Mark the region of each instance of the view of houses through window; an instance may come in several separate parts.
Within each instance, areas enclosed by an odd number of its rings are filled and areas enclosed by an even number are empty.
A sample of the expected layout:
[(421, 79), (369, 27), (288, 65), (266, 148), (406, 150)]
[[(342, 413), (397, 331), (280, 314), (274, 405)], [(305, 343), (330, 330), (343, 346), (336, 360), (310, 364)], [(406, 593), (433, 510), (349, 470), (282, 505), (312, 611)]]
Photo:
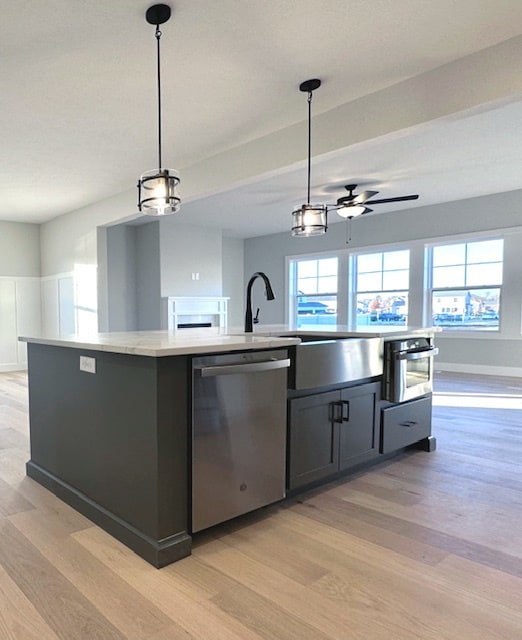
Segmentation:
[(402, 325), (407, 323), (408, 308), (409, 271), (409, 250), (392, 251), (357, 255), (355, 259), (356, 281), (356, 326), (379, 325), (383, 324), (392, 325)]
[[(503, 239), (488, 239), (464, 242), (455, 242), (426, 246), (424, 250), (424, 273), (416, 274), (421, 288), (419, 277), (423, 280), (424, 297), (420, 294), (412, 300), (410, 294), (410, 248), (383, 251), (351, 254), (347, 262), (349, 274), (342, 282), (347, 282), (348, 291), (339, 292), (339, 258), (342, 252), (322, 258), (296, 257), (289, 261), (290, 318), (295, 318), (298, 327), (338, 324), (338, 317), (346, 318), (349, 325), (363, 327), (380, 325), (399, 326), (407, 325), (411, 305), (417, 305), (417, 317), (424, 315), (424, 322), (447, 329), (499, 331), (501, 317), (500, 305), (503, 276)], [(350, 309), (338, 309), (339, 299), (343, 300)]]
[(479, 328), (483, 330), (497, 330), (500, 322), (500, 299), (503, 264), (503, 239), (434, 246), (432, 250), (432, 273), (431, 310), (434, 325), (459, 329)]
[(338, 257), (331, 258), (298, 260), (296, 263), (295, 296), (298, 326), (337, 324), (337, 298), (338, 276)]

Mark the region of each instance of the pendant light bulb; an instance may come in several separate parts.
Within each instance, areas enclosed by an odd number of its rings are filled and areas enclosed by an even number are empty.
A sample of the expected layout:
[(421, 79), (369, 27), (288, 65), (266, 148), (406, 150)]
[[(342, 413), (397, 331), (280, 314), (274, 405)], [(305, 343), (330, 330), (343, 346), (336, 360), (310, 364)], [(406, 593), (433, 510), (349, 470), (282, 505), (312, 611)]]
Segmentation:
[(292, 236), (303, 236), (307, 237), (326, 233), (327, 227), (327, 207), (323, 204), (310, 204), (311, 165), (311, 123), (312, 119), (311, 112), (312, 95), (313, 91), (321, 86), (321, 81), (318, 79), (311, 79), (301, 83), (299, 90), (308, 94), (308, 157), (307, 190), (307, 200), (306, 204), (298, 205), (292, 213)]
[(155, 36), (157, 43), (157, 84), (158, 106), (158, 169), (145, 172), (140, 177), (138, 184), (138, 208), (141, 213), (154, 216), (161, 216), (171, 214), (179, 211), (181, 204), (179, 189), (180, 179), (177, 171), (163, 168), (162, 163), (162, 132), (161, 109), (161, 80), (160, 57), (160, 43), (161, 33), (159, 26), (169, 20), (171, 13), (171, 8), (164, 4), (156, 4), (146, 10), (146, 22), (156, 26)]

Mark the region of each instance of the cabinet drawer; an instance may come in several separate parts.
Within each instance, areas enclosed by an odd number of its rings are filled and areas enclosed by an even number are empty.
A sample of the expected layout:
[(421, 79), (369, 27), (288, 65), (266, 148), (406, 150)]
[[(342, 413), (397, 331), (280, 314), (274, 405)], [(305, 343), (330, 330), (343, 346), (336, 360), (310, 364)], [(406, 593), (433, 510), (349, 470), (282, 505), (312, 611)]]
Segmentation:
[(382, 410), (381, 453), (388, 453), (417, 442), (431, 435), (431, 421), (432, 399), (431, 396), (387, 408)]

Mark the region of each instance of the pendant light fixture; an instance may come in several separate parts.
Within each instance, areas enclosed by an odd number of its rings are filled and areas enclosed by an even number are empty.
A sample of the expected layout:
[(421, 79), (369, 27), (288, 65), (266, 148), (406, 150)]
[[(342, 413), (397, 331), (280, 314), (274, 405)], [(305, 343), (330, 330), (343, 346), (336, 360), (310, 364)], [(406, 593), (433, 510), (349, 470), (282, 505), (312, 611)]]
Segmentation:
[(163, 168), (162, 163), (162, 137), (161, 114), (161, 80), (160, 57), (160, 39), (162, 34), (159, 27), (168, 21), (171, 15), (171, 8), (164, 4), (156, 4), (148, 8), (145, 15), (147, 23), (156, 26), (155, 34), (157, 45), (157, 85), (158, 107), (158, 169), (143, 173), (138, 182), (138, 208), (141, 213), (154, 216), (168, 215), (179, 211), (181, 204), (181, 198), (178, 190), (180, 179), (177, 171)]
[(327, 207), (323, 204), (310, 204), (311, 157), (311, 108), (313, 91), (321, 86), (321, 81), (318, 79), (310, 79), (300, 84), (299, 90), (308, 94), (308, 162), (307, 187), (307, 202), (297, 207), (292, 214), (292, 236), (305, 236), (307, 237), (326, 233), (327, 227)]

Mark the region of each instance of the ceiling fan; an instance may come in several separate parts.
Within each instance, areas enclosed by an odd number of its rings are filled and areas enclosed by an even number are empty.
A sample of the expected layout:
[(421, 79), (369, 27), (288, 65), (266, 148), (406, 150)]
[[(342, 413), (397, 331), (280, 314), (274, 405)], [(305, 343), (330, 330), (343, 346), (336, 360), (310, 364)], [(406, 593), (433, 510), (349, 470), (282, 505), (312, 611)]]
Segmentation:
[(418, 199), (420, 195), (416, 194), (389, 198), (377, 199), (371, 199), (380, 192), (377, 191), (367, 190), (359, 194), (354, 194), (354, 190), (357, 188), (357, 184), (349, 184), (344, 187), (348, 192), (348, 194), (338, 199), (335, 206), (338, 215), (344, 218), (351, 218), (374, 211), (366, 205), (371, 205), (403, 201), (414, 200)]

